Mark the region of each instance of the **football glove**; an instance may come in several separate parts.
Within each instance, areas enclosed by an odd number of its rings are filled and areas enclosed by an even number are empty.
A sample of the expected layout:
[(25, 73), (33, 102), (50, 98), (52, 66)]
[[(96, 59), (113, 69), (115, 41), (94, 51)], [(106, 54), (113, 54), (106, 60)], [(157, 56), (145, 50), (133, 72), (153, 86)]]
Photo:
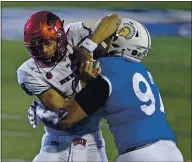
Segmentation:
[(53, 110), (49, 110), (45, 109), (41, 103), (35, 100), (34, 100), (32, 104), (29, 108), (28, 113), (28, 117), (29, 121), (33, 128), (36, 128), (39, 123), (42, 122), (47, 126), (55, 128), (59, 128), (59, 122), (65, 118), (68, 113), (64, 110), (58, 109)]

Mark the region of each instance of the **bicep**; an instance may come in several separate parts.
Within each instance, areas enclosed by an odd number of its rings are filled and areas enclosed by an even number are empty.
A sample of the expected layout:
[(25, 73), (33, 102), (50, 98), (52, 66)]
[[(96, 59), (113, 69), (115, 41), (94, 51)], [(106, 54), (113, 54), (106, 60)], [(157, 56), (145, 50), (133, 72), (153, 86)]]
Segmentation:
[(87, 114), (75, 100), (76, 99), (70, 99), (70, 100), (66, 102), (65, 109), (66, 109), (68, 113), (65, 119), (66, 120), (61, 121), (60, 126), (61, 124), (61, 128), (68, 128), (72, 126), (82, 120), (88, 116)]

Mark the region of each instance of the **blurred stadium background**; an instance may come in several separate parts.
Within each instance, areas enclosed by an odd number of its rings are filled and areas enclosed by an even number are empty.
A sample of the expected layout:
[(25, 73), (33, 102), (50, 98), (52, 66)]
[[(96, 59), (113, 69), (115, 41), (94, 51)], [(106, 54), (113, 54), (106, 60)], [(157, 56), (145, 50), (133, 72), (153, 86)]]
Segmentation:
[[(150, 69), (160, 89), (170, 125), (173, 129), (177, 137), (179, 147), (184, 156), (185, 160), (191, 160), (191, 2), (113, 2), (2, 2), (2, 54), (1, 58), (2, 62), (2, 111), (1, 115), (2, 123), (2, 157), (3, 161), (31, 161), (39, 151), (41, 138), (44, 132), (42, 124), (36, 129), (32, 129), (27, 118), (27, 111), (28, 107), (32, 101), (32, 97), (26, 96), (17, 83), (16, 70), (25, 60), (29, 58), (26, 50), (23, 45), (23, 30), (24, 24), (27, 19), (33, 12), (46, 9), (54, 12), (65, 20), (65, 24), (76, 21), (83, 21), (92, 26), (96, 20), (105, 15), (111, 13), (118, 13), (123, 17), (132, 17), (140, 21), (146, 25), (152, 36), (152, 48), (147, 59), (145, 61), (146, 66)], [(105, 122), (103, 120), (102, 128), (106, 142), (108, 158), (113, 162), (117, 156), (117, 152), (111, 135)]]

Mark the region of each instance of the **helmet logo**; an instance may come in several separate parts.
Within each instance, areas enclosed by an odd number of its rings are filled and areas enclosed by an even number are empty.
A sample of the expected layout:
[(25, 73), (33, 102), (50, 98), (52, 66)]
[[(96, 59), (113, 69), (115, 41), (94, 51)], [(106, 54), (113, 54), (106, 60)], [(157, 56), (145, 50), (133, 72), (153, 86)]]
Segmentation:
[(133, 25), (126, 23), (124, 27), (120, 29), (118, 33), (116, 33), (120, 36), (122, 36), (126, 38), (126, 39), (130, 39), (135, 35), (136, 31)]

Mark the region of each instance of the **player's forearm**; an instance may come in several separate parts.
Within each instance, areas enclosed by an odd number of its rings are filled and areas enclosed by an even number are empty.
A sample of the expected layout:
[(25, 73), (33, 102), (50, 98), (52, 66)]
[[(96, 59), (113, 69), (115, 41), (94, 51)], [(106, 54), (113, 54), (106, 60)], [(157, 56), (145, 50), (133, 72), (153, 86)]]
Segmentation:
[(71, 99), (68, 101), (67, 102), (63, 108), (63, 109), (67, 111), (68, 113), (64, 119), (65, 120), (63, 120), (59, 123), (60, 127), (60, 128), (65, 129), (63, 128), (68, 128), (72, 126), (82, 120), (88, 116), (88, 115), (80, 106), (73, 97), (72, 99)]
[(63, 129), (68, 128), (72, 126), (76, 123), (80, 121), (88, 116), (85, 112), (75, 100), (76, 99), (72, 98), (67, 101), (66, 102), (66, 103), (59, 107), (55, 107), (55, 106), (48, 109), (43, 109), (41, 106), (37, 107), (36, 111), (36, 115), (42, 120), (45, 125), (50, 127), (55, 128)]
[(118, 28), (121, 22), (121, 19), (119, 15), (115, 14), (111, 14), (111, 15), (105, 17), (97, 22), (94, 27), (92, 32), (88, 37), (92, 42), (92, 44), (89, 40), (85, 39), (79, 46), (81, 49), (81, 54), (77, 53), (79, 54), (76, 55), (78, 60), (79, 57), (81, 61), (86, 61), (91, 59), (92, 57), (90, 53), (92, 53), (97, 47), (97, 45), (101, 44), (101, 43), (115, 33), (115, 32)]
[(89, 39), (90, 39), (94, 42), (99, 45), (100, 43), (109, 37), (113, 34), (115, 33), (115, 32), (118, 28), (121, 22), (121, 19), (119, 15), (115, 14), (110, 14), (112, 15), (107, 16), (100, 20), (100, 22), (97, 22), (96, 25), (93, 30), (90, 36), (89, 35)]
[(57, 91), (53, 89), (50, 89), (44, 92), (40, 95), (38, 97), (45, 107), (50, 110), (58, 109), (63, 108), (66, 102), (63, 96), (60, 95)]

